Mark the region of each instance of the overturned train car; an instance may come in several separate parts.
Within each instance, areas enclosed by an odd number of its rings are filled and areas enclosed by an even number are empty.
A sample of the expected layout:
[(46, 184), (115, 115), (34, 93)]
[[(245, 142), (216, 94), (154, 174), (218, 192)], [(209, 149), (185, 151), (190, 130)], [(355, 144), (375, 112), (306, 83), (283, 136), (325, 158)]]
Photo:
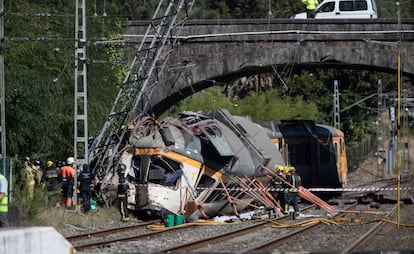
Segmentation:
[(269, 187), (268, 169), (273, 169), (278, 165), (285, 165), (283, 156), (269, 137), (270, 131), (244, 117), (234, 116), (225, 110), (217, 110), (207, 114), (201, 114), (193, 112), (184, 112), (173, 118), (167, 118), (158, 124), (153, 118), (144, 118), (130, 140), (130, 149), (122, 155), (120, 162), (127, 166), (126, 175), (129, 180), (130, 192), (128, 200), (128, 207), (139, 214), (147, 216), (169, 214), (185, 214), (187, 221), (210, 217), (222, 213), (237, 213), (245, 209), (255, 198), (247, 192), (233, 187), (248, 186), (253, 177), (265, 187)]
[[(347, 182), (347, 164), (345, 140), (343, 132), (336, 128), (327, 125), (317, 124), (313, 121), (309, 120), (275, 120), (271, 121), (262, 121), (257, 123), (270, 130), (269, 136), (284, 156), (286, 162), (290, 165), (295, 166), (297, 174), (301, 175), (303, 186), (309, 188), (309, 187), (316, 188), (320, 187), (327, 188), (338, 188), (345, 187)], [(329, 197), (341, 194), (340, 193), (320, 193), (321, 196)]]

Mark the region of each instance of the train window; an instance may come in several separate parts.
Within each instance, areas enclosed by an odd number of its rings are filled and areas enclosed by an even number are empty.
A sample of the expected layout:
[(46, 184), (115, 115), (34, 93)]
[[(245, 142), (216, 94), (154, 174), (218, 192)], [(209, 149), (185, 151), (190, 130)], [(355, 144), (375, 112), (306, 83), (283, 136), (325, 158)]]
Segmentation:
[[(222, 190), (214, 190), (211, 195), (207, 198), (205, 202), (219, 201), (226, 200), (227, 198), (227, 196), (222, 194), (226, 193)], [(233, 188), (237, 188), (239, 184), (233, 183), (230, 184), (225, 187), (228, 189), (229, 189), (229, 195), (233, 197), (237, 195), (235, 194), (239, 195), (238, 190), (230, 190)], [(221, 184), (220, 187), (222, 187)]]
[(132, 168), (128, 174), (128, 180), (131, 182), (139, 182), (141, 170), (140, 172), (140, 166), (141, 160), (139, 156), (134, 156), (132, 160), (132, 164), (131, 166)]
[(234, 190), (229, 190), (229, 195), (232, 196), (236, 196), (234, 195), (240, 191), (234, 189), (238, 188), (238, 184), (233, 183), (229, 185), (225, 188), (232, 189)]
[(150, 182), (165, 185), (176, 185), (177, 181), (181, 176), (183, 172), (181, 168), (181, 164), (175, 161), (162, 157), (155, 157), (151, 159), (148, 176), (148, 182)]
[(223, 195), (221, 195), (222, 191), (220, 190), (214, 190), (210, 196), (206, 199), (205, 203), (211, 202), (218, 199), (218, 198)]
[(215, 180), (209, 176), (207, 175), (202, 175), (198, 185), (198, 187), (202, 188), (206, 188), (212, 186), (215, 182)]

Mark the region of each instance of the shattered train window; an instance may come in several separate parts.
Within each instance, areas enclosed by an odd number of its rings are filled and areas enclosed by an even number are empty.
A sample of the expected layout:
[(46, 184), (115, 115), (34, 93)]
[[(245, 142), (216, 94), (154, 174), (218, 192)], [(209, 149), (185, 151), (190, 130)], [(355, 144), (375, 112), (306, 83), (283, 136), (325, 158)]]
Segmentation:
[(153, 158), (150, 163), (148, 178), (148, 182), (156, 183), (164, 185), (175, 185), (183, 173), (181, 168), (181, 164), (175, 161), (165, 158)]

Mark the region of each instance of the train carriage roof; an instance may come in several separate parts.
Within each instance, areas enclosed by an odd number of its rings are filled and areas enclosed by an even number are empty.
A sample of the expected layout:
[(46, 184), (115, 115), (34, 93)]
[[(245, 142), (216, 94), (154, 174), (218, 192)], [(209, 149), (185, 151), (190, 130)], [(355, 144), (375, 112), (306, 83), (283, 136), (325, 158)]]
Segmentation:
[(271, 120), (267, 121), (258, 121), (257, 123), (266, 128), (269, 129), (269, 135), (271, 138), (275, 138), (304, 137), (314, 135), (319, 137), (338, 136), (338, 135), (343, 136), (343, 133), (339, 130), (333, 127), (321, 124), (317, 124), (311, 120)]

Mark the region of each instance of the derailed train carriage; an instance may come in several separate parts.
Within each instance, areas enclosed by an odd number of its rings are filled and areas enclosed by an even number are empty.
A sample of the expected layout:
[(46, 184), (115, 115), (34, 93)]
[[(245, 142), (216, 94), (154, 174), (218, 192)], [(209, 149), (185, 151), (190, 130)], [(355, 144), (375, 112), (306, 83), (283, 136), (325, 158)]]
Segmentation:
[(127, 166), (126, 175), (129, 180), (130, 192), (128, 203), (130, 209), (142, 215), (185, 214), (187, 222), (201, 218), (210, 218), (218, 214), (236, 214), (244, 210), (250, 202), (259, 201), (244, 188), (257, 187), (252, 181), (258, 181), (265, 189), (270, 187), (269, 169), (273, 169), (279, 165), (292, 165), (296, 167), (298, 174), (302, 176), (305, 187), (339, 187), (346, 183), (346, 156), (343, 132), (328, 126), (318, 125), (311, 121), (270, 121), (255, 123), (244, 117), (234, 116), (225, 110), (218, 110), (207, 114), (184, 112), (174, 118), (170, 117), (159, 123), (154, 118), (144, 118), (129, 142), (131, 146), (123, 155), (120, 162)]
[[(202, 114), (191, 112), (180, 113), (176, 118), (167, 118), (158, 124), (153, 118), (143, 119), (137, 132), (133, 135), (130, 141), (131, 147), (121, 158), (121, 162), (127, 166), (126, 174), (130, 182), (130, 193), (128, 203), (129, 208), (141, 214), (148, 215), (177, 214), (185, 214), (187, 220), (194, 220), (200, 218), (208, 218), (219, 213), (237, 213), (243, 210), (254, 198), (244, 191), (233, 189), (240, 186), (241, 182), (245, 181), (246, 187), (251, 183), (245, 178), (254, 177), (269, 188), (268, 167), (273, 169), (278, 165), (285, 165), (282, 155), (268, 136), (269, 131), (245, 117), (234, 116), (225, 110), (217, 110), (207, 114)], [(228, 188), (228, 195), (222, 195)], [(244, 200), (236, 205), (236, 200)]]
[[(269, 135), (275, 144), (282, 153), (287, 163), (295, 166), (297, 174), (301, 175), (303, 186), (309, 188), (309, 187), (316, 188), (320, 187), (327, 188), (340, 188), (346, 186), (347, 176), (347, 164), (345, 140), (343, 132), (336, 128), (327, 125), (317, 124), (313, 121), (309, 120), (274, 120), (270, 121), (262, 121), (257, 123), (270, 130)], [(337, 194), (338, 193), (320, 193), (327, 197)]]

